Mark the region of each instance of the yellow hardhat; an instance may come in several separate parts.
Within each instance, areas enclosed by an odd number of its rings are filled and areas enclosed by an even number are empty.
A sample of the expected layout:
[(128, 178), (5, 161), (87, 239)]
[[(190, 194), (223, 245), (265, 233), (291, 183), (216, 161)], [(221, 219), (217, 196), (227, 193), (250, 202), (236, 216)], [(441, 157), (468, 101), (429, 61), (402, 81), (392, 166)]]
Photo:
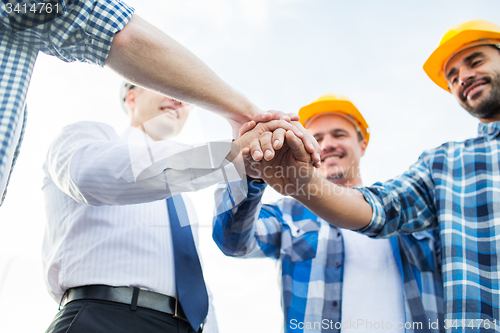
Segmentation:
[(455, 26), (449, 29), (442, 38), (438, 47), (431, 55), (424, 64), (423, 69), (427, 74), (437, 85), (446, 90), (449, 91), (444, 71), (446, 65), (448, 61), (452, 56), (461, 51), (468, 48), (481, 45), (500, 45), (500, 26), (489, 21), (483, 20), (471, 20)]
[(307, 123), (313, 118), (324, 113), (339, 113), (344, 115), (351, 120), (360, 133), (368, 142), (370, 137), (369, 127), (363, 116), (361, 114), (351, 101), (345, 97), (340, 95), (324, 94), (309, 104), (303, 107), (299, 111), (300, 121), (304, 127), (307, 127)]

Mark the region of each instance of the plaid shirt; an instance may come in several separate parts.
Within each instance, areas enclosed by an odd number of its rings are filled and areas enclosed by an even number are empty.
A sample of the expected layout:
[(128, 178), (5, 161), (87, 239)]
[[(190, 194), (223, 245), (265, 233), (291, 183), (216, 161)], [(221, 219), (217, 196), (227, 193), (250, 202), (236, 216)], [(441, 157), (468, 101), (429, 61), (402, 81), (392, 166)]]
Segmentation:
[[(322, 323), (326, 319), (328, 323), (341, 323), (341, 305), (344, 259), (344, 246), (342, 235), (339, 230), (318, 217), (296, 200), (289, 198), (282, 199), (275, 205), (261, 205), (260, 200), (266, 185), (248, 183), (248, 197), (231, 210), (237, 192), (243, 192), (242, 184), (229, 183), (229, 191), (223, 183), (219, 185), (215, 194), (218, 215), (214, 219), (213, 237), (218, 246), (226, 255), (249, 258), (256, 257), (267, 257), (280, 260), (282, 273), (282, 304), (284, 312), (285, 332), (340, 332), (333, 324), (317, 325), (315, 329), (300, 329), (293, 323)], [(390, 238), (393, 253), (401, 275), (404, 291), (405, 312), (406, 322), (422, 323), (422, 330), (414, 330), (420, 332), (440, 332), (442, 328), (443, 311), (442, 304), (442, 283), (439, 256), (439, 235), (437, 230)], [(429, 320), (433, 322), (440, 321), (439, 329), (429, 329)], [(406, 332), (414, 332), (412, 328)]]
[(0, 52), (2, 56), (0, 62), (1, 81), (0, 79), (0, 205), (3, 200), (10, 173), (15, 162), (23, 136), (26, 116), (25, 100), (34, 64), (39, 51), (55, 56), (66, 62), (79, 61), (96, 64), (103, 66), (109, 52), (114, 35), (123, 28), (132, 16), (133, 9), (119, 0), (47, 0), (43, 1), (27, 0), (4, 0), (0, 5)]
[(379, 183), (367, 188), (360, 189), (373, 209), (373, 217), (371, 223), (360, 232), (371, 236), (386, 237), (402, 232), (410, 232), (439, 226), (442, 243), (442, 250), (445, 311), (445, 324), (450, 331), (467, 332), (486, 332), (499, 331), (500, 309), (500, 163), (500, 144), (498, 137), (500, 130), (500, 121), (487, 124), (479, 124), (478, 137), (458, 143), (454, 142), (446, 143), (437, 148), (423, 153), (417, 162), (404, 174), (383, 184)]

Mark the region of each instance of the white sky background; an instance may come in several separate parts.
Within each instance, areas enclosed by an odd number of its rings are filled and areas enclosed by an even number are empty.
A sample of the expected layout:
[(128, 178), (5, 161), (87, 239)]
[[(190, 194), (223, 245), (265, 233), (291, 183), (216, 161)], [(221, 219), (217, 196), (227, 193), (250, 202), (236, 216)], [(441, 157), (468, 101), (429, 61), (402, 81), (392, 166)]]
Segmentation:
[[(371, 128), (371, 141), (362, 163), (364, 184), (382, 181), (401, 173), (415, 161), (422, 151), (452, 140), (460, 141), (476, 135), (477, 121), (467, 114), (450, 95), (435, 85), (421, 67), (448, 28), (465, 20), (481, 18), (499, 22), (500, 2), (496, 0), (398, 1), (268, 0), (129, 0), (139, 14), (184, 45), (204, 61), (227, 82), (244, 93), (261, 108), (297, 112), (300, 107), (327, 91), (350, 97), (364, 115)], [(83, 64), (68, 64), (41, 54), (36, 64), (28, 96), (28, 125), (22, 151), (13, 175), (6, 200), (0, 211), (0, 332), (44, 332), (56, 313), (57, 306), (45, 289), (41, 267), (41, 247), (45, 218), (41, 192), (42, 166), (48, 146), (63, 126), (82, 120), (100, 121), (113, 125), (120, 133), (127, 125), (127, 118), (119, 106), (118, 97), (120, 78), (109, 70)], [(227, 258), (220, 252), (211, 239), (213, 188), (191, 195), (199, 211), (201, 244), (206, 277), (214, 295), (221, 333), (280, 332), (282, 324), (277, 270), (272, 260), (246, 260)], [(190, 142), (230, 138), (230, 128), (223, 119), (198, 108), (192, 115), (179, 139)], [(273, 200), (279, 196), (267, 192), (267, 200)]]

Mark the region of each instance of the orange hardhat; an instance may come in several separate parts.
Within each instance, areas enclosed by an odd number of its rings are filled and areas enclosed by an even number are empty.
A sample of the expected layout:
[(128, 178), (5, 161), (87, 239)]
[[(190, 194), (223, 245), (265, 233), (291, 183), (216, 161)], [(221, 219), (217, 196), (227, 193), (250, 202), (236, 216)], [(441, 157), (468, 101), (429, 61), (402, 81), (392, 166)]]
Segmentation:
[(307, 127), (308, 122), (314, 118), (324, 113), (338, 113), (345, 116), (352, 122), (363, 137), (369, 142), (370, 134), (369, 127), (363, 116), (361, 114), (351, 101), (345, 97), (340, 95), (325, 94), (299, 110), (300, 121), (303, 126)]
[(447, 63), (452, 56), (465, 49), (476, 46), (485, 45), (496, 45), (500, 48), (500, 26), (489, 21), (483, 20), (472, 20), (457, 25), (449, 29), (442, 38), (438, 47), (431, 55), (424, 64), (423, 68), (426, 73), (437, 85), (449, 92), (448, 84), (446, 80), (444, 71)]

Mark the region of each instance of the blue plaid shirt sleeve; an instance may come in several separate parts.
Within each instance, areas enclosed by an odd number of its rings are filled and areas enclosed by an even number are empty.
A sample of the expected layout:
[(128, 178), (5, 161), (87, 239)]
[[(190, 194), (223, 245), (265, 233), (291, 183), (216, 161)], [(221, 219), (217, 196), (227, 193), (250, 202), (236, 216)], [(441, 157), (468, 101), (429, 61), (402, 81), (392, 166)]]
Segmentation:
[[(41, 9), (41, 1), (27, 0), (23, 1), (13, 0), (4, 0), (0, 5), (0, 51), (2, 55), (0, 62), (1, 79), (0, 84), (0, 172), (0, 205), (5, 194), (6, 185), (20, 148), (25, 126), (25, 100), (36, 58), (39, 51), (55, 56), (67, 62), (74, 61), (81, 61), (103, 66), (108, 55), (114, 35), (126, 25), (132, 16), (134, 10), (119, 0), (55, 0), (51, 1), (51, 11)], [(33, 4), (38, 4), (36, 14), (29, 10)], [(16, 5), (21, 5), (16, 12)]]
[(234, 184), (227, 186), (221, 183), (216, 190), (215, 195), (218, 207), (217, 211), (222, 212), (214, 217), (213, 238), (215, 242), (225, 255), (250, 258), (259, 257), (265, 257), (278, 258), (280, 253), (281, 243), (281, 235), (282, 219), (278, 206), (264, 205), (260, 203), (262, 195), (267, 185), (248, 182), (248, 197), (233, 208), (229, 208), (232, 202), (230, 187), (234, 188)]
[(411, 166), (407, 172), (396, 178), (383, 183), (376, 183), (370, 187), (356, 188), (362, 192), (366, 201), (371, 205), (373, 212), (372, 219), (369, 225), (358, 231), (369, 236), (374, 237), (384, 238), (393, 236), (399, 233), (409, 233), (421, 230), (438, 227), (434, 202), (434, 190), (435, 186), (431, 175), (431, 171), (428, 165), (428, 153), (423, 153), (415, 164)]

